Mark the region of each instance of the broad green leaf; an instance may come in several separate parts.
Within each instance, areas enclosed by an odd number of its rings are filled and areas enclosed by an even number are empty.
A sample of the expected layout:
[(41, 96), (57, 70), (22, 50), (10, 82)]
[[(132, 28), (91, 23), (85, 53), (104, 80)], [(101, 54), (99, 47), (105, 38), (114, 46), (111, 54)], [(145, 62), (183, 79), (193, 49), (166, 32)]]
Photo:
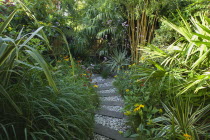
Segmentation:
[(193, 69), (202, 63), (206, 58), (209, 54), (210, 50), (210, 49), (202, 55), (192, 66), (191, 68)]
[(178, 96), (184, 93), (194, 86), (197, 85), (202, 82), (209, 79), (209, 76), (205, 76), (203, 75), (202, 74), (203, 78), (199, 78), (199, 77), (190, 84), (185, 88), (178, 93), (177, 94), (176, 96)]
[[(197, 33), (192, 33), (195, 35), (203, 39), (206, 39), (210, 41), (210, 37), (206, 35), (204, 35)], [(193, 41), (194, 41), (194, 40), (193, 39)]]
[(47, 64), (43, 58), (39, 53), (38, 51), (26, 45), (25, 46), (30, 49), (25, 51), (32, 56), (40, 65), (42, 67), (46, 77), (48, 81), (50, 86), (52, 86), (52, 87), (57, 94), (58, 92), (58, 90), (55, 83), (53, 79), (50, 71), (49, 68), (48, 64)]
[(45, 26), (42, 26), (40, 27), (35, 31), (31, 34), (31, 36), (26, 39), (23, 43), (22, 46), (26, 45), (36, 34), (38, 34), (39, 31), (43, 29), (42, 28)]
[(159, 64), (153, 61), (149, 60), (148, 61), (153, 64), (154, 64), (154, 65), (158, 70), (165, 71), (164, 67), (163, 67)]

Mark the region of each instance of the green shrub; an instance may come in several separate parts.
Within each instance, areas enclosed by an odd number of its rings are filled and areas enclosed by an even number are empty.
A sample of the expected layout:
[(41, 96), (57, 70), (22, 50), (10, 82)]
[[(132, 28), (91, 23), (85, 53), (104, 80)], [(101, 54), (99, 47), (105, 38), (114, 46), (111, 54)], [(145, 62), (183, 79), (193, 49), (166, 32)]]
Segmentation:
[(93, 88), (89, 83), (88, 79), (84, 73), (77, 73), (77, 77), (72, 77), (71, 71), (68, 65), (59, 65), (55, 73), (55, 77), (56, 84), (59, 90), (59, 94), (55, 94), (52, 89), (48, 86), (46, 80), (40, 80), (44, 75), (40, 72), (36, 70), (30, 70), (22, 75), (23, 79), (18, 79), (19, 82), (17, 84), (13, 84), (7, 91), (11, 98), (16, 104), (20, 109), (23, 114), (19, 114), (11, 107), (9, 103), (1, 93), (0, 99), (2, 107), (0, 111), (1, 112), (0, 121), (0, 138), (15, 139), (58, 139), (62, 138), (65, 139), (85, 139), (91, 137), (93, 129), (94, 117), (94, 109), (98, 102), (97, 96)]
[(4, 139), (9, 140), (14, 139), (18, 140), (27, 139), (84, 139), (92, 137), (94, 118), (94, 110), (98, 103), (98, 98), (90, 82), (90, 76), (91, 74), (84, 71), (79, 64), (75, 66), (72, 57), (66, 57), (54, 67), (45, 61), (44, 57), (41, 54), (42, 50), (37, 48), (37, 40), (31, 38), (37, 36), (42, 39), (42, 41), (47, 42), (48, 40), (41, 36), (39, 32), (43, 33), (42, 28), (44, 27), (39, 27), (37, 30), (22, 36), (22, 29), (16, 38), (16, 40), (3, 34), (5, 29), (6, 29), (16, 12), (15, 10), (5, 21), (0, 27), (0, 76), (2, 80), (0, 82), (0, 131), (0, 139)]
[[(209, 122), (207, 121), (203, 127), (205, 117), (209, 118), (209, 107), (208, 105), (210, 100), (209, 95), (209, 47), (208, 49), (210, 39), (209, 38), (209, 19), (204, 14), (200, 14), (199, 17), (191, 17), (190, 23), (179, 13), (181, 18), (180, 25), (176, 25), (165, 19), (163, 21), (183, 36), (183, 37), (177, 40), (167, 48), (160, 48), (150, 45), (144, 48), (144, 53), (141, 61), (145, 64), (134, 65), (130, 66), (129, 72), (123, 73), (117, 76), (117, 80), (115, 84), (125, 99), (125, 115), (128, 115), (130, 120), (130, 125), (132, 126), (134, 135), (131, 136), (141, 139), (174, 139), (178, 138), (183, 139), (190, 135), (191, 139), (200, 139), (209, 138)], [(153, 119), (163, 115), (162, 103), (163, 101), (163, 106), (165, 110), (165, 114), (163, 114), (169, 118), (164, 118), (161, 124), (156, 124)], [(165, 105), (172, 101), (178, 97), (182, 102), (177, 101), (169, 108)], [(188, 105), (184, 104), (190, 97)], [(201, 109), (201, 105), (207, 106)], [(157, 137), (161, 134), (162, 133), (161, 137)]]

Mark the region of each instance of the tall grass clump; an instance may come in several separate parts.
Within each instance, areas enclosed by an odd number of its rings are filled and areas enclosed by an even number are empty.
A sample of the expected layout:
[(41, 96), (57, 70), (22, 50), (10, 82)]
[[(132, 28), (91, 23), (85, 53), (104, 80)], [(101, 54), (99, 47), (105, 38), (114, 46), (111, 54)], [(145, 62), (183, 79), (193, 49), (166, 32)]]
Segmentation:
[(71, 77), (71, 74), (66, 73), (64, 75), (63, 71), (57, 71), (55, 81), (59, 90), (59, 94), (55, 94), (55, 92), (48, 85), (46, 80), (39, 80), (44, 77), (43, 72), (31, 69), (22, 76), (19, 82), (7, 88), (7, 92), (12, 100), (18, 107), (21, 110), (22, 114), (18, 114), (5, 97), (1, 94), (0, 98), (1, 102), (1, 114), (0, 121), (1, 125), (0, 134), (1, 138), (14, 139), (45, 139), (43, 138), (52, 139), (84, 139), (91, 136), (93, 128), (94, 119), (93, 118), (94, 103), (97, 103), (97, 99), (94, 90), (89, 86), (83, 86), (83, 82), (88, 81), (83, 79), (77, 80)]
[(87, 139), (92, 137), (92, 133), (94, 120), (93, 115), (94, 109), (98, 101), (94, 90), (89, 83), (89, 79), (90, 75), (80, 68), (80, 66), (74, 67), (74, 63), (71, 54), (67, 54), (71, 57), (66, 56), (59, 61), (55, 62), (55, 66), (53, 66), (48, 62), (44, 58), (41, 51), (33, 46), (28, 45), (33, 38), (38, 38), (45, 42), (47, 42), (46, 38), (41, 36), (45, 33), (41, 30), (45, 27), (42, 26), (28, 34), (23, 35), (24, 28), (23, 30), (22, 28), (16, 36), (16, 38), (10, 37), (10, 33), (5, 31), (12, 20), (17, 11), (15, 9), (0, 26), (0, 75), (1, 79), (0, 84), (0, 139), (4, 140), (43, 139), (55, 139), (53, 140), (62, 139)]

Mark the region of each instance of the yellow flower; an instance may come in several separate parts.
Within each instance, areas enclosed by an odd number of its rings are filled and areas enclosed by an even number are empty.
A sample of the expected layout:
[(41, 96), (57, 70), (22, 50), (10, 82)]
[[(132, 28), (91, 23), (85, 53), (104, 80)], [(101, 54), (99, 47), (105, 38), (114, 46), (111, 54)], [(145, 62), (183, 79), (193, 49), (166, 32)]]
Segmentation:
[(191, 140), (191, 138), (192, 136), (186, 133), (182, 135), (185, 137), (185, 140)]
[(68, 61), (70, 60), (67, 58), (63, 60)]
[(116, 78), (117, 76), (118, 75), (113, 76)]
[(141, 104), (140, 107), (144, 108), (144, 105)]
[(121, 134), (123, 134), (123, 131), (117, 131)]
[(134, 112), (136, 112), (142, 108), (144, 108), (144, 105), (140, 104), (140, 105), (135, 104), (134, 106), (136, 107), (134, 110)]
[(93, 87), (98, 88), (98, 85), (93, 85)]
[(128, 66), (131, 67), (131, 65)]
[(127, 89), (124, 91), (128, 92), (131, 90)]
[(127, 116), (131, 114), (131, 111), (126, 111), (127, 112), (123, 112), (125, 113), (123, 114)]
[(82, 74), (85, 76), (86, 76), (86, 74)]

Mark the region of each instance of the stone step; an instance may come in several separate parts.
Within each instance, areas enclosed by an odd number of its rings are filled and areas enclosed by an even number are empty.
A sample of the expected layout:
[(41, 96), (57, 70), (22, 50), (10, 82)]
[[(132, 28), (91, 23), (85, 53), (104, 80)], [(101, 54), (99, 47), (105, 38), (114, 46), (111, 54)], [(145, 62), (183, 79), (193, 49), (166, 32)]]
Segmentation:
[(113, 85), (110, 85), (102, 87), (98, 87), (98, 90), (102, 91), (100, 90), (106, 90), (115, 89), (116, 91), (116, 89)]
[(113, 88), (114, 89), (104, 90), (98, 90), (99, 95), (101, 93), (117, 93), (117, 90)]
[(91, 76), (92, 80), (94, 78), (101, 77), (101, 75), (99, 74), (92, 74), (92, 78)]
[(105, 83), (103, 84), (97, 84), (99, 88), (107, 88), (112, 87), (113, 88), (115, 87), (111, 84), (113, 83)]
[(101, 85), (99, 84), (110, 83), (110, 85), (113, 81), (114, 80), (110, 78), (108, 79), (103, 80), (105, 81), (100, 81), (96, 83), (98, 84)]
[(101, 101), (101, 103), (99, 104), (103, 105), (116, 106), (123, 106), (125, 104), (121, 101)]
[(95, 124), (95, 127), (94, 132), (100, 135), (110, 138), (114, 140), (134, 140), (131, 138), (125, 138), (117, 131), (109, 128), (105, 126), (99, 124)]
[(121, 119), (125, 117), (123, 113), (121, 112), (112, 111), (102, 108), (100, 110), (96, 112), (97, 114), (110, 117)]
[(116, 93), (99, 93), (99, 96), (103, 97), (107, 97), (120, 96), (120, 95), (115, 92)]

